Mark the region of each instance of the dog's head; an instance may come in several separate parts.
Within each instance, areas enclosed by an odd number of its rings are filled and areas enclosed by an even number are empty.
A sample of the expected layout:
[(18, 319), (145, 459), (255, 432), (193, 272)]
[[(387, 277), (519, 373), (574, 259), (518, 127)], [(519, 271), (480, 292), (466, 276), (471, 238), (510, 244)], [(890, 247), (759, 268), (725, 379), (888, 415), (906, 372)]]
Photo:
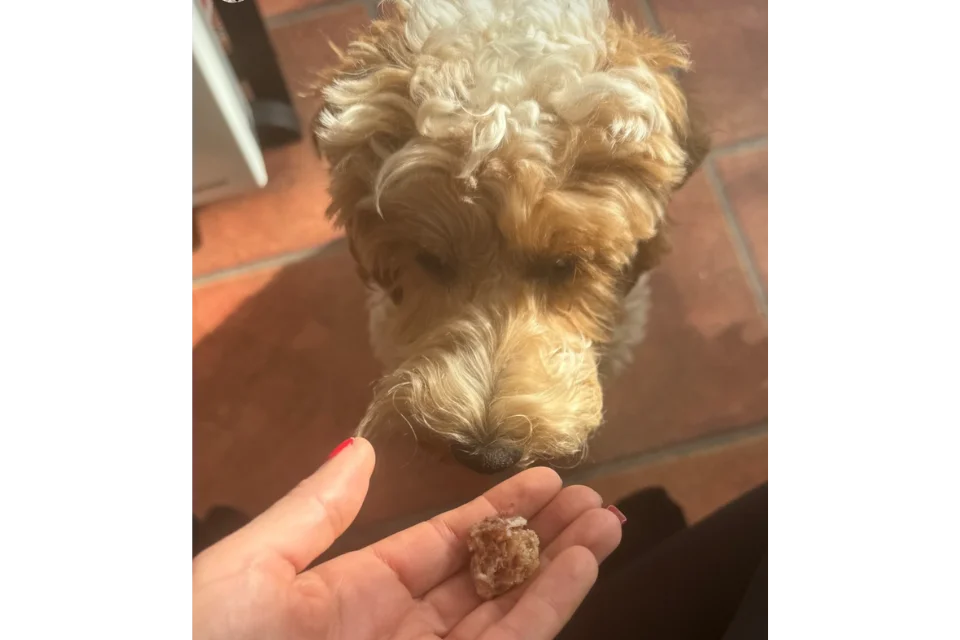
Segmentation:
[(392, 369), (379, 384), (361, 431), (392, 422), (412, 427), (419, 437), (451, 445), (457, 458), (476, 470), (492, 471), (537, 460), (577, 457), (603, 416), (598, 364), (620, 314), (622, 298), (643, 271), (653, 266), (661, 248), (664, 209), (670, 197), (707, 152), (706, 139), (692, 127), (685, 98), (673, 75), (690, 64), (683, 48), (672, 41), (611, 20), (604, 0), (399, 0), (392, 13), (346, 49), (325, 93), (325, 106), (314, 123), (318, 147), (329, 160), (332, 174), (330, 214), (343, 225), (362, 277), (386, 297), (379, 342), (387, 344)]

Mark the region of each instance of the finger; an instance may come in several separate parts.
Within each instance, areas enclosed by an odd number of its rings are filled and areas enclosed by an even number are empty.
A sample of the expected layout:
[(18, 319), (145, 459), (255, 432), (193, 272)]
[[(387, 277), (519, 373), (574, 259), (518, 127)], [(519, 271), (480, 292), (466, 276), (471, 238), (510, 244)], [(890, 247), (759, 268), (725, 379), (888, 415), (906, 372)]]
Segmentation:
[(565, 488), (543, 509), (530, 521), (529, 525), (538, 535), (542, 549), (548, 545), (583, 513), (589, 510), (602, 506), (602, 499), (596, 491), (586, 486), (580, 485), (574, 485)]
[[(539, 536), (541, 550), (546, 550), (549, 544), (582, 514), (591, 509), (599, 507), (602, 503), (601, 497), (591, 488), (580, 485), (575, 485), (564, 488), (536, 515), (530, 520), (529, 525)], [(437, 621), (436, 633), (443, 634), (455, 625), (467, 614), (480, 606), (483, 602), (476, 594), (472, 578), (468, 571), (461, 571), (426, 594), (424, 602)]]
[[(539, 574), (546, 572), (551, 564), (566, 550), (574, 547), (585, 548), (591, 552), (598, 564), (607, 558), (619, 544), (622, 536), (622, 527), (617, 517), (606, 509), (595, 508), (583, 513), (551, 542), (541, 553)], [(476, 639), (483, 631), (504, 618), (522, 597), (527, 587), (521, 586), (485, 603), (474, 592), (471, 599), (456, 603), (458, 610), (448, 606), (442, 618), (446, 620), (455, 619), (457, 613), (463, 618), (454, 628), (451, 636), (458, 639)], [(451, 591), (464, 597), (467, 584), (472, 590), (472, 577), (466, 573), (452, 580), (462, 580), (464, 584), (452, 586)]]
[(585, 547), (593, 553), (598, 563), (602, 562), (619, 546), (622, 536), (622, 526), (619, 519), (611, 512), (602, 508), (593, 508), (579, 515), (576, 520), (563, 530), (553, 541), (549, 543), (543, 553), (549, 561), (557, 557), (565, 549), (575, 546)]
[(373, 554), (394, 572), (413, 597), (419, 597), (463, 567), (467, 560), (466, 537), (471, 526), (486, 517), (498, 514), (519, 515), (529, 519), (538, 513), (561, 490), (562, 482), (556, 472), (547, 468), (541, 467), (526, 470), (492, 488), (480, 497), (464, 505), (394, 535), (366, 548), (361, 552)]
[(513, 608), (500, 620), (491, 626), (480, 636), (481, 640), (528, 640), (551, 639), (557, 635), (572, 616), (595, 582), (598, 574), (598, 564), (593, 552), (583, 547), (575, 546), (566, 549), (544, 570), (525, 592)]
[(354, 520), (366, 495), (375, 463), (375, 453), (370, 443), (362, 438), (354, 438), (352, 442), (324, 464), (312, 475), (245, 527), (223, 541), (223, 550), (239, 561), (271, 551), (290, 563), (296, 572), (300, 572), (333, 543)]

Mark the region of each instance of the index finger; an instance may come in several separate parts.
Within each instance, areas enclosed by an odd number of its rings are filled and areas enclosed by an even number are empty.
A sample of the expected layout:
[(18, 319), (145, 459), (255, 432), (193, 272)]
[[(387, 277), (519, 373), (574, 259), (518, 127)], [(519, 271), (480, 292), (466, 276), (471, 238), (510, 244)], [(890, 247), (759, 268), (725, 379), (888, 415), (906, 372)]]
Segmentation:
[(470, 526), (484, 518), (502, 513), (513, 516), (518, 515), (529, 519), (546, 506), (562, 488), (562, 481), (556, 472), (543, 466), (526, 470), (499, 484), (471, 502), (387, 538), (361, 551), (372, 554), (391, 569), (413, 597), (419, 597), (463, 567), (467, 559), (466, 539)]
[(232, 565), (240, 564), (266, 551), (273, 552), (291, 565), (295, 572), (300, 572), (338, 538), (355, 518), (365, 498), (375, 463), (375, 453), (370, 443), (362, 438), (353, 438), (343, 452), (330, 459), (295, 488), (247, 525), (208, 550), (230, 558)]

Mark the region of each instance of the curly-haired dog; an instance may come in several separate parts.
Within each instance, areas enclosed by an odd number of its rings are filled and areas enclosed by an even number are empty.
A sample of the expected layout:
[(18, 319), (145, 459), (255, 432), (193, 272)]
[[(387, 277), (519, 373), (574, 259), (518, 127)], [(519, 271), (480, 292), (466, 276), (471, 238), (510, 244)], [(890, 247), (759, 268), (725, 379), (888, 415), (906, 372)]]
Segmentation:
[(642, 337), (648, 297), (646, 275), (664, 250), (664, 211), (670, 197), (707, 153), (707, 139), (692, 123), (675, 73), (690, 66), (683, 46), (611, 18), (605, 0), (397, 0), (389, 14), (347, 47), (324, 93), (326, 104), (315, 120), (316, 143), (331, 164), (331, 216), (344, 227), (362, 278), (371, 286), (370, 318), (373, 347), (388, 368), (360, 428), (361, 434), (391, 424), (411, 427), (419, 439), (451, 446), (455, 457), (474, 470), (490, 472), (539, 460), (577, 459), (602, 419), (601, 379), (630, 360), (630, 350)]

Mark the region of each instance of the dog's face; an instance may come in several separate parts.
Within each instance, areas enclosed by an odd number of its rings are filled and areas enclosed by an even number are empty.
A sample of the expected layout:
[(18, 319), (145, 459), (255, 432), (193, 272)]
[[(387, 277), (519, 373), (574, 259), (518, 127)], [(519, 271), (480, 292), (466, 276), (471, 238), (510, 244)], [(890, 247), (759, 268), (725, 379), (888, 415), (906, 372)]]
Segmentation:
[(622, 299), (640, 274), (655, 263), (663, 243), (663, 213), (670, 196), (706, 153), (706, 140), (691, 127), (685, 99), (672, 74), (689, 65), (684, 50), (675, 43), (609, 20), (605, 3), (583, 0), (563, 8), (554, 0), (423, 0), (398, 3), (392, 18), (374, 23), (370, 33), (351, 44), (325, 93), (326, 106), (316, 119), (316, 139), (332, 166), (331, 213), (344, 226), (362, 277), (383, 294), (376, 341), (384, 346), (391, 369), (378, 385), (361, 432), (391, 424), (413, 429), (419, 439), (451, 446), (457, 458), (472, 468), (489, 472), (538, 460), (576, 458), (603, 418), (598, 365), (620, 315)]

